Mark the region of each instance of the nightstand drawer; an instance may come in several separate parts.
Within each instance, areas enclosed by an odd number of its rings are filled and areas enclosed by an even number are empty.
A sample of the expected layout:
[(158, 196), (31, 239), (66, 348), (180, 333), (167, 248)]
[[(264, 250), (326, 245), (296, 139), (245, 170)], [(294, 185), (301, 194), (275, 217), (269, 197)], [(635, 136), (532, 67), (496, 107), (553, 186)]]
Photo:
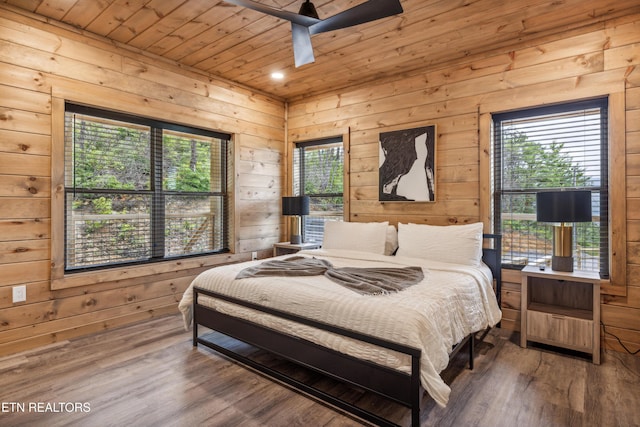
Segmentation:
[(591, 352), (593, 347), (593, 321), (557, 314), (529, 310), (527, 313), (527, 338), (530, 340), (552, 345), (556, 344), (560, 346), (570, 348), (575, 350)]

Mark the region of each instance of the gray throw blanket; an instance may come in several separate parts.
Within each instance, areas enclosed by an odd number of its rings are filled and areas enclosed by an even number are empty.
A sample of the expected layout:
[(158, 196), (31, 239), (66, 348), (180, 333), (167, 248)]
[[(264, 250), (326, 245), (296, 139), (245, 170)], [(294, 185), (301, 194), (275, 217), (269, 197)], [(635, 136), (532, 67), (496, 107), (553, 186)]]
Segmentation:
[(363, 295), (374, 295), (400, 291), (423, 280), (424, 276), (421, 267), (383, 268), (358, 268), (354, 267), (334, 268), (332, 264), (326, 260), (296, 256), (281, 260), (275, 260), (267, 261), (255, 266), (246, 268), (239, 272), (235, 279), (241, 279), (251, 277), (280, 276), (309, 276), (322, 275), (339, 284)]

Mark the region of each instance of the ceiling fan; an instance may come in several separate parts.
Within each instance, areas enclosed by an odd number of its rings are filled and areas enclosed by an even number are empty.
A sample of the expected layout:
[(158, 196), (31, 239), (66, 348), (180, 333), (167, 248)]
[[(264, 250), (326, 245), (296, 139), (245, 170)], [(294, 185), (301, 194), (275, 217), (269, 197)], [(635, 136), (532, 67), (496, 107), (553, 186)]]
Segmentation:
[(283, 19), (291, 22), (295, 66), (298, 67), (315, 61), (310, 35), (349, 27), (395, 15), (404, 12), (399, 0), (369, 0), (363, 3), (324, 19), (319, 19), (314, 5), (309, 0), (305, 0), (298, 13), (275, 8), (250, 0), (224, 0), (225, 2), (241, 6)]

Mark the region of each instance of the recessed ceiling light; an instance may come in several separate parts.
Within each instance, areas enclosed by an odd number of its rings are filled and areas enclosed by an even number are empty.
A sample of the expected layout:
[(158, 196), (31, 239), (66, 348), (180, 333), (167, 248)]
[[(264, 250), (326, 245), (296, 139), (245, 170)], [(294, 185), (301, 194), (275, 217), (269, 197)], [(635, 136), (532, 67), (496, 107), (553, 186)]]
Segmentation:
[(284, 74), (281, 72), (273, 72), (272, 74), (271, 72), (271, 77), (274, 79), (278, 80), (282, 80), (284, 78)]

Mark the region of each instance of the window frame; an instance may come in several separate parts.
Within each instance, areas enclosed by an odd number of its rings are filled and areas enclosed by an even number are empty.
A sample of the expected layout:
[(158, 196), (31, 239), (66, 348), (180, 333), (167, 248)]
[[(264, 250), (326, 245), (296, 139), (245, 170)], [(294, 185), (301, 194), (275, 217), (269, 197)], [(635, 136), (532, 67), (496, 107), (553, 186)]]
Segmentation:
[[(169, 260), (225, 253), (229, 252), (229, 234), (228, 195), (227, 170), (229, 162), (227, 152), (231, 143), (231, 135), (189, 126), (179, 125), (174, 123), (67, 102), (65, 102), (65, 119), (68, 113), (116, 121), (135, 126), (143, 126), (149, 129), (149, 156), (150, 176), (149, 189), (137, 190), (90, 188), (67, 187), (65, 182), (64, 194), (74, 193), (95, 194), (140, 194), (149, 197), (150, 203), (148, 238), (150, 238), (149, 257), (127, 261), (117, 261), (86, 266), (67, 266), (68, 224), (65, 220), (65, 274), (72, 274), (82, 271), (110, 269), (130, 265), (140, 265)], [(219, 178), (224, 184), (219, 191), (197, 192), (171, 190), (163, 188), (164, 131), (195, 135), (217, 139), (222, 142), (221, 147)], [(215, 197), (223, 203), (222, 216), (222, 230), (216, 230), (222, 234), (223, 249), (174, 255), (167, 255), (166, 250), (165, 230), (167, 226), (165, 215), (167, 196), (200, 196)], [(65, 219), (70, 208), (65, 196)], [(65, 157), (65, 168), (67, 160)]]
[[(599, 272), (604, 280), (610, 280), (610, 272), (613, 268), (611, 254), (616, 249), (611, 237), (612, 227), (610, 212), (612, 203), (611, 199), (610, 184), (611, 165), (610, 156), (612, 136), (611, 111), (611, 102), (608, 96), (589, 99), (565, 102), (535, 107), (526, 107), (502, 113), (491, 113), (492, 142), (490, 147), (493, 153), (491, 171), (492, 178), (491, 219), (495, 233), (501, 233), (501, 212), (499, 208), (503, 194), (532, 194), (536, 192), (534, 188), (513, 190), (503, 190), (501, 180), (502, 162), (500, 139), (501, 131), (496, 123), (500, 121), (553, 114), (581, 110), (599, 108), (601, 116), (600, 121), (602, 126), (600, 130), (600, 175), (601, 181), (599, 186), (581, 187), (562, 187), (562, 189), (588, 189), (599, 193), (600, 201), (600, 221), (601, 225), (600, 236), (600, 251)], [(518, 269), (524, 267), (524, 265), (503, 264), (503, 268), (512, 269)], [(548, 190), (561, 189), (561, 187), (546, 187), (539, 190)]]
[[(325, 198), (342, 197), (342, 207), (341, 214), (344, 221), (347, 214), (346, 210), (347, 202), (345, 194), (348, 187), (346, 180), (348, 163), (347, 158), (347, 149), (344, 136), (332, 136), (334, 137), (321, 138), (310, 140), (295, 142), (292, 151), (293, 154), (291, 163), (293, 172), (292, 175), (292, 194), (296, 196), (309, 196), (312, 198)], [(304, 155), (304, 150), (309, 147), (320, 147), (324, 145), (333, 145), (336, 144), (342, 144), (343, 180), (343, 184), (342, 193), (325, 193), (309, 194), (304, 191), (305, 185), (305, 166), (303, 161), (304, 157), (302, 157), (299, 169), (296, 175), (295, 166), (299, 148)], [(304, 242), (308, 242), (307, 235), (307, 216), (302, 223), (302, 236)]]
[[(173, 277), (176, 272), (185, 271), (199, 272), (203, 269), (217, 266), (240, 258), (236, 251), (237, 222), (235, 210), (237, 183), (235, 179), (229, 183), (229, 245), (230, 253), (222, 254), (209, 254), (177, 259), (171, 259), (137, 265), (115, 266), (107, 269), (82, 271), (66, 274), (64, 270), (64, 249), (65, 193), (64, 188), (65, 146), (64, 133), (65, 103), (69, 102), (81, 105), (93, 106), (111, 111), (137, 110), (145, 99), (130, 97), (119, 97), (119, 92), (107, 91), (103, 102), (96, 104), (94, 98), (87, 93), (75, 90), (71, 91), (64, 86), (56, 86), (52, 88), (51, 109), (51, 160), (50, 239), (51, 243), (50, 264), (50, 287), (52, 291), (103, 284), (124, 280), (130, 283), (145, 283), (149, 276), (162, 277)], [(233, 177), (238, 158), (238, 151), (235, 147), (238, 136), (231, 133), (231, 155), (228, 160), (229, 174)], [(189, 115), (184, 111), (184, 124), (206, 130), (209, 122)], [(149, 113), (144, 117), (155, 117), (169, 121), (174, 120), (174, 114), (170, 114), (161, 109), (148, 108)]]

